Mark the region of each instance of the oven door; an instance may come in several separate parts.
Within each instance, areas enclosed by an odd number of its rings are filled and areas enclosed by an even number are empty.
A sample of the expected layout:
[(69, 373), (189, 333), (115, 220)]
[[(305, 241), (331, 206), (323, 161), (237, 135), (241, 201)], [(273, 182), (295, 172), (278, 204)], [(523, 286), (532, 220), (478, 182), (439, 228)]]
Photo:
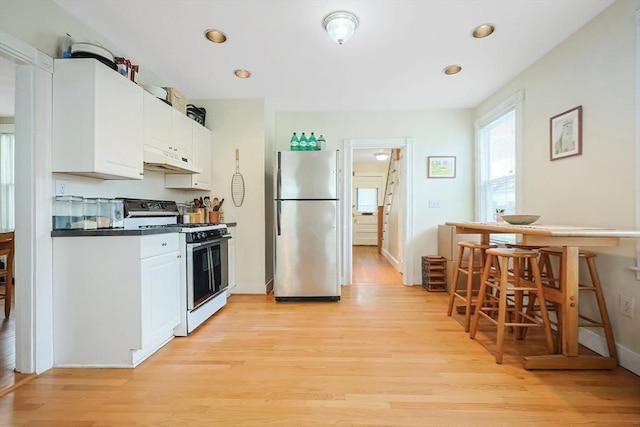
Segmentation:
[(187, 256), (187, 309), (191, 311), (195, 309), (220, 293), (226, 290), (228, 286), (228, 240), (231, 236), (227, 236), (206, 242), (187, 244), (186, 254)]

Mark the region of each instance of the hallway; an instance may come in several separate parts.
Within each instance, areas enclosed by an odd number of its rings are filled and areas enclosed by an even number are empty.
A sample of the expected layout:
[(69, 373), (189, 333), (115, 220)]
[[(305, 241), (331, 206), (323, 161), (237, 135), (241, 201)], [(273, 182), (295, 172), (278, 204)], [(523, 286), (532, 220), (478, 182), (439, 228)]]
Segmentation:
[(370, 284), (393, 285), (402, 285), (402, 274), (394, 269), (384, 257), (378, 253), (376, 246), (353, 246), (352, 258), (353, 262), (353, 284)]

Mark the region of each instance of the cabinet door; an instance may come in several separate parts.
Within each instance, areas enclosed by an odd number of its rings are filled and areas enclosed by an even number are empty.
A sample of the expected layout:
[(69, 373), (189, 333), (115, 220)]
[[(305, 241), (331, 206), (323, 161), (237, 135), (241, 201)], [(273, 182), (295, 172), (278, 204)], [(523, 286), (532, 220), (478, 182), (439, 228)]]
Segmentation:
[(193, 130), (192, 126), (193, 120), (175, 109), (172, 108), (172, 126), (170, 146), (175, 157), (181, 159), (186, 159), (191, 162), (193, 161)]
[(180, 268), (178, 252), (172, 252), (163, 255), (142, 259), (141, 265), (142, 273), (142, 305), (141, 310), (142, 332), (142, 343), (143, 347), (168, 333), (172, 333), (173, 328), (180, 323)]
[(113, 70), (93, 59), (54, 60), (53, 95), (52, 171), (106, 179), (142, 179), (143, 169), (143, 128), (142, 124), (143, 104), (143, 89)]
[[(143, 173), (143, 147), (141, 143), (143, 136), (142, 116), (143, 112), (143, 90), (113, 71), (105, 67), (96, 77), (96, 115), (95, 120), (96, 130), (96, 168), (98, 172), (112, 173), (140, 179)], [(103, 78), (98, 78), (101, 74)]]
[(193, 175), (194, 184), (194, 188), (206, 190), (211, 190), (212, 188), (211, 180), (212, 158), (212, 150), (211, 131), (203, 126), (193, 121), (194, 157), (195, 164), (202, 168), (202, 173)]
[(162, 152), (167, 152), (169, 148), (169, 138), (171, 133), (172, 107), (164, 103), (151, 94), (145, 91), (144, 94), (144, 111), (143, 116), (144, 138), (144, 145), (155, 149)]

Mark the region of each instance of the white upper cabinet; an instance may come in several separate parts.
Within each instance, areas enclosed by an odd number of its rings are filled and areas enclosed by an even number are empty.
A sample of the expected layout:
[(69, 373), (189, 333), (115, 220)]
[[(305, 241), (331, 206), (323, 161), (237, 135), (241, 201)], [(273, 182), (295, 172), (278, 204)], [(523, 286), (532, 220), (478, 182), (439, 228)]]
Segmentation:
[(212, 191), (211, 175), (212, 163), (212, 134), (210, 130), (189, 118), (192, 126), (193, 143), (194, 151), (194, 163), (202, 169), (202, 173), (196, 174), (165, 174), (165, 188), (186, 189), (201, 190)]
[(194, 159), (193, 133), (192, 126), (193, 120), (174, 108), (163, 102), (151, 94), (145, 91), (144, 96), (144, 143), (147, 149), (151, 149), (168, 155), (173, 158), (193, 163)]
[(152, 148), (162, 152), (168, 152), (170, 144), (169, 141), (169, 135), (171, 135), (172, 107), (164, 103), (148, 92), (144, 90), (144, 113), (143, 117), (144, 137), (144, 143), (147, 148)]
[(193, 129), (192, 125), (194, 121), (176, 109), (172, 108), (172, 119), (171, 144), (170, 148), (173, 148), (173, 151), (177, 158), (191, 163), (194, 162), (193, 149), (194, 151), (193, 138)]
[(94, 59), (63, 59), (54, 61), (53, 92), (53, 145), (52, 164), (53, 172), (66, 173), (104, 179), (143, 179), (143, 89), (107, 66)]

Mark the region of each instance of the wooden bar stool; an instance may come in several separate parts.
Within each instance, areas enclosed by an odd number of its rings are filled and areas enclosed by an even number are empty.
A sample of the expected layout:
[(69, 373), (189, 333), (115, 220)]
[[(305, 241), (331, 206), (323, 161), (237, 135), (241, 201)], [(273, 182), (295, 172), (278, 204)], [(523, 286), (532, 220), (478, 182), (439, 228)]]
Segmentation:
[[(600, 280), (595, 261), (597, 253), (580, 249), (578, 258), (585, 263), (589, 273), (591, 284), (580, 283), (578, 288), (579, 292), (592, 292), (598, 307), (600, 319), (596, 320), (583, 314), (579, 314), (579, 327), (598, 327), (603, 329), (610, 357), (618, 361), (617, 352), (613, 333)], [(561, 342), (562, 330), (562, 305), (564, 301), (564, 285), (561, 279), (563, 275), (563, 251), (559, 248), (546, 248), (540, 250), (539, 266), (543, 276), (542, 282), (546, 301), (554, 304), (557, 320), (557, 326), (559, 342)], [(558, 264), (560, 272), (556, 275), (553, 269), (554, 264)], [(535, 307), (533, 298), (529, 303), (530, 307)], [(552, 259), (556, 259), (555, 263)]]
[[(488, 250), (474, 315), (470, 330), (470, 338), (475, 338), (480, 316), (484, 317), (497, 327), (496, 350), (496, 363), (501, 364), (503, 357), (503, 345), (505, 329), (513, 327), (518, 329), (534, 327), (543, 328), (547, 350), (551, 354), (554, 349), (550, 326), (545, 303), (539, 269), (536, 262), (531, 262), (532, 280), (527, 280), (522, 273), (523, 260), (536, 261), (539, 254), (535, 251), (516, 248), (493, 248)], [(540, 303), (540, 319), (525, 311), (523, 305), (523, 296), (530, 296), (537, 293)], [(507, 312), (511, 312), (513, 316), (507, 323)], [(511, 300), (513, 304), (509, 303), (508, 296), (512, 296)], [(494, 292), (488, 292), (489, 287)], [(497, 319), (494, 317), (497, 310)], [(497, 263), (497, 267), (491, 267)]]
[[(447, 315), (451, 317), (456, 297), (460, 299), (465, 303), (465, 320), (464, 324), (465, 332), (468, 332), (470, 327), (470, 320), (472, 308), (472, 301), (474, 297), (473, 283), (474, 275), (480, 278), (484, 267), (484, 254), (486, 250), (497, 247), (497, 245), (478, 244), (470, 242), (459, 242), (458, 259), (458, 265), (453, 275), (451, 294), (449, 300)], [(464, 289), (458, 290), (458, 280), (461, 273), (466, 275), (466, 285)], [(466, 265), (463, 265), (463, 258), (466, 250), (468, 254)], [(479, 261), (478, 266), (474, 265), (477, 258)]]

